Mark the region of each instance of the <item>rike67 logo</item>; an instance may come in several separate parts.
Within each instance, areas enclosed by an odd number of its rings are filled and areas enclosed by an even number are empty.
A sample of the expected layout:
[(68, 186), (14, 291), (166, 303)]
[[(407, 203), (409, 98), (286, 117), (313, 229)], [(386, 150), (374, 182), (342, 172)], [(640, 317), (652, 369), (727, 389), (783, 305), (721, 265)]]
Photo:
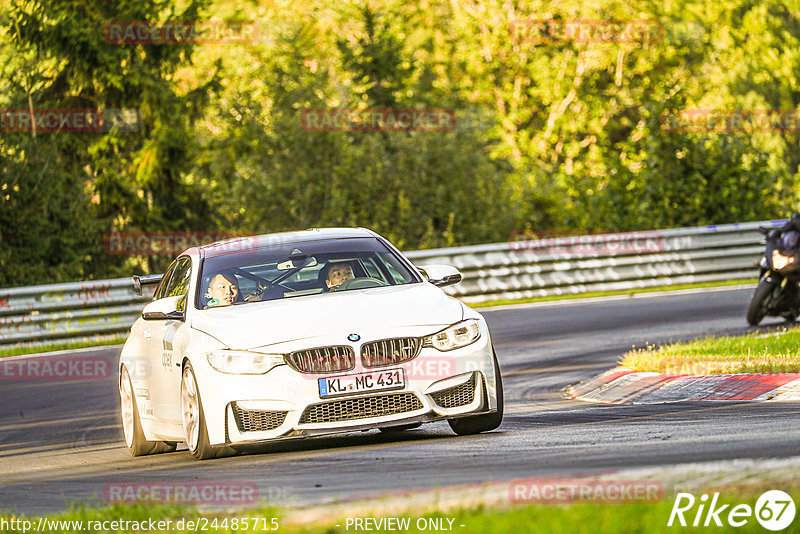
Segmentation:
[(668, 521), (667, 526), (679, 525), (684, 527), (689, 526), (725, 526), (740, 527), (745, 525), (755, 516), (756, 521), (764, 528), (773, 531), (779, 531), (788, 527), (795, 518), (796, 510), (794, 500), (786, 493), (779, 490), (771, 490), (762, 494), (758, 499), (754, 508), (746, 504), (723, 504), (719, 502), (719, 493), (715, 492), (709, 502), (709, 495), (703, 494), (698, 500), (692, 493), (678, 493)]

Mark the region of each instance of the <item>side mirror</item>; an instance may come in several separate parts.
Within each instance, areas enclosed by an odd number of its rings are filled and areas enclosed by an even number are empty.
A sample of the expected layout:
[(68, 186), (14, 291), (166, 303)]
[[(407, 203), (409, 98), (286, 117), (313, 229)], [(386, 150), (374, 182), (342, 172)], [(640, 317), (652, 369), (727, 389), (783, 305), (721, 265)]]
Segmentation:
[(148, 320), (184, 320), (185, 316), (185, 312), (178, 308), (182, 307), (180, 301), (186, 298), (183, 296), (175, 296), (173, 297), (167, 297), (151, 302), (144, 307), (142, 314), (143, 319)]
[(142, 295), (142, 285), (152, 285), (160, 283), (161, 279), (163, 278), (163, 274), (159, 274), (157, 275), (151, 275), (145, 276), (133, 275), (132, 278), (135, 293), (140, 296)]
[(424, 265), (417, 268), (423, 272), (429, 283), (441, 287), (459, 283), (463, 279), (462, 275), (457, 268), (447, 265)]

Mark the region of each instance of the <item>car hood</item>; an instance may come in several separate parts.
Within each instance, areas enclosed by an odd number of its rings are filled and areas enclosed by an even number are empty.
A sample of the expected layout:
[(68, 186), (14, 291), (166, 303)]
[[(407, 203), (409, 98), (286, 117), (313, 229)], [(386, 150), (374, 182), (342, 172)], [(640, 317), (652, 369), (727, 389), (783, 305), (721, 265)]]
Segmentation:
[(366, 289), (306, 296), (196, 311), (192, 320), (192, 327), (214, 337), (232, 349), (249, 349), (298, 340), (335, 336), (342, 339), (350, 333), (359, 333), (364, 338), (394, 337), (389, 329), (419, 326), (446, 327), (463, 319), (463, 308), (460, 302), (448, 296), (439, 288), (427, 283)]

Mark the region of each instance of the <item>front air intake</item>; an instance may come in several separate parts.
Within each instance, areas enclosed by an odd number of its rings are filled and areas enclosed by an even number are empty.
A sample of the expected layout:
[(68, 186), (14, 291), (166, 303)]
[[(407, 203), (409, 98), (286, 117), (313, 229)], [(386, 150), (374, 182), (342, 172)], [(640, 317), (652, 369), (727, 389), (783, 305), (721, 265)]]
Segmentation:
[(476, 390), (476, 379), (477, 373), (473, 373), (472, 377), (465, 383), (430, 394), (431, 397), (437, 405), (443, 408), (454, 408), (468, 405), (474, 402)]
[(352, 398), (316, 404), (307, 407), (300, 418), (300, 424), (321, 423), (326, 423), (385, 416), (420, 410), (424, 407), (419, 398), (414, 393), (393, 393), (395, 394), (378, 395), (360, 398)]
[(237, 427), (240, 432), (247, 432), (268, 431), (273, 430), (279, 427), (284, 423), (287, 413), (286, 411), (245, 410), (234, 403), (232, 406), (232, 410)]

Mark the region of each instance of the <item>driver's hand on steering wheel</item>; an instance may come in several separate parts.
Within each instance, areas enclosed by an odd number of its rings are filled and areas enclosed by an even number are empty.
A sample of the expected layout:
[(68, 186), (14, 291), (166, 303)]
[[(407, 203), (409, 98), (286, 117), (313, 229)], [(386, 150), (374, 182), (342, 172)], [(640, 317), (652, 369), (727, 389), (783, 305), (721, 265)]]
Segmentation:
[(268, 287), (268, 285), (263, 283), (259, 282), (257, 288), (249, 295), (245, 299), (246, 302), (260, 301), (262, 296), (264, 292)]

